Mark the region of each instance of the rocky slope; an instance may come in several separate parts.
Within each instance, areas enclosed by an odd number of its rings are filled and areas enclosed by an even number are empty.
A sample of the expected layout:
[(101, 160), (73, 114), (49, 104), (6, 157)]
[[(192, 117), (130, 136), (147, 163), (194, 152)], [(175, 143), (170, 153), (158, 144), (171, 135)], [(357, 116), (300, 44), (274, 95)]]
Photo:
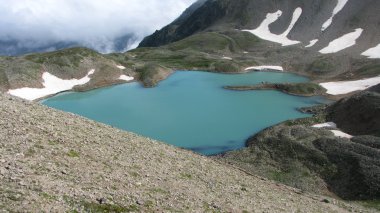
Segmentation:
[[(269, 1), (255, 0), (203, 0), (197, 2), (189, 8), (177, 19), (171, 24), (143, 40), (139, 48), (125, 53), (119, 53), (104, 55), (82, 48), (76, 48), (41, 54), (33, 54), (16, 57), (0, 57), (0, 91), (6, 91), (26, 87), (41, 88), (43, 84), (42, 73), (48, 72), (62, 79), (79, 79), (86, 75), (90, 70), (95, 69), (95, 73), (87, 84), (73, 89), (78, 90), (86, 90), (122, 82), (117, 77), (123, 74), (133, 77), (148, 87), (155, 86), (159, 81), (164, 79), (174, 70), (201, 70), (217, 72), (244, 72), (246, 68), (261, 65), (273, 65), (282, 66), (285, 70), (298, 73), (309, 77), (316, 82), (359, 79), (380, 75), (380, 58), (371, 59), (360, 54), (379, 43), (380, 31), (378, 25), (379, 13), (375, 12), (379, 9), (379, 4), (375, 0), (355, 1), (299, 0), (285, 1), (273, 0)], [(325, 54), (319, 53), (333, 41), (348, 35), (349, 39), (341, 43), (330, 45), (337, 49), (347, 43), (354, 42), (353, 45), (335, 53)], [(274, 38), (281, 41), (299, 42), (292, 45), (284, 46), (267, 38)], [(358, 38), (352, 40), (352, 32), (357, 32), (359, 28), (363, 30)], [(266, 30), (262, 23), (267, 23), (268, 32), (266, 37), (259, 34)], [(331, 23), (327, 28), (325, 25), (332, 16)], [(251, 29), (260, 29), (256, 35)], [(317, 40), (313, 45), (309, 45), (310, 41)], [(118, 66), (126, 67), (120, 71)], [(267, 20), (268, 16), (276, 19)], [(332, 17), (334, 10), (337, 14)], [(268, 20), (274, 23), (268, 24)]]
[(380, 137), (380, 92), (378, 92), (379, 85), (365, 92), (357, 94), (351, 97), (340, 100), (335, 104), (330, 107), (329, 106), (327, 119), (334, 122), (344, 131), (350, 134), (355, 135), (374, 135)]
[(6, 212), (33, 211), (52, 211), (115, 212), (178, 211), (201, 212), (205, 211), (238, 212), (245, 210), (251, 212), (331, 212), (360, 211), (359, 207), (328, 198), (330, 203), (321, 202), (324, 198), (309, 194), (248, 174), (238, 169), (202, 156), (126, 132), (73, 115), (48, 108), (35, 103), (23, 101), (6, 95), (0, 95), (0, 157), (0, 209)]
[[(211, 32), (215, 32), (228, 36), (232, 30), (236, 34), (242, 34), (247, 30), (253, 31), (252, 36), (261, 38), (257, 45), (243, 45), (240, 50), (231, 48), (223, 53), (234, 59), (248, 56), (256, 63), (262, 65), (281, 65), (287, 70), (304, 74), (319, 80), (328, 79), (354, 79), (380, 75), (380, 62), (378, 58), (369, 60), (361, 54), (371, 48), (375, 47), (380, 43), (379, 14), (380, 4), (375, 0), (356, 1), (328, 0), (294, 0), (288, 1), (272, 0), (268, 1), (258, 0), (209, 0), (187, 13), (183, 18), (170, 24), (162, 29), (147, 37), (140, 43), (140, 47), (159, 47), (184, 39)], [(291, 45), (283, 44), (287, 42), (296, 42)], [(360, 31), (360, 35), (356, 37), (355, 33)], [(352, 42), (352, 46), (344, 46)], [(265, 23), (268, 25), (266, 30)]]
[[(336, 0), (292, 0), (288, 1), (274, 0), (210, 0), (205, 2), (196, 2), (197, 6), (188, 11), (179, 19), (153, 34), (147, 37), (141, 42), (140, 47), (156, 46), (160, 46), (177, 41), (199, 32), (208, 31), (221, 31), (233, 29), (254, 29), (258, 27), (266, 17), (268, 13), (272, 13), (279, 10), (282, 12), (277, 20), (269, 25), (269, 30), (275, 34), (280, 34), (286, 30), (290, 24), (295, 10), (301, 8), (302, 12), (287, 37), (292, 40), (301, 41), (304, 45), (308, 45), (311, 40), (318, 39), (318, 42), (311, 48), (317, 50), (329, 45), (327, 44), (337, 38), (358, 28), (363, 28), (363, 33), (355, 47), (344, 52), (348, 54), (360, 53), (379, 44), (380, 31), (378, 27), (379, 13), (380, 6), (376, 0), (368, 0), (358, 1), (350, 0), (346, 1)], [(337, 4), (344, 6), (333, 18), (330, 25), (327, 27), (326, 23), (331, 17), (334, 11), (337, 10)]]
[[(378, 85), (366, 91), (341, 100), (326, 108), (320, 108), (316, 111), (310, 111), (316, 113), (315, 117), (286, 122), (264, 130), (246, 141), (248, 148), (223, 154), (220, 158), (230, 163), (243, 168), (253, 173), (267, 177), (304, 190), (327, 194), (332, 193), (346, 199), (359, 200), (380, 199), (380, 152), (379, 148), (380, 142), (378, 135), (380, 115), (378, 112), (380, 95), (376, 92)], [(341, 130), (356, 136), (352, 138), (341, 138), (329, 131), (335, 127), (324, 129), (312, 127), (312, 125), (326, 121), (335, 121)]]

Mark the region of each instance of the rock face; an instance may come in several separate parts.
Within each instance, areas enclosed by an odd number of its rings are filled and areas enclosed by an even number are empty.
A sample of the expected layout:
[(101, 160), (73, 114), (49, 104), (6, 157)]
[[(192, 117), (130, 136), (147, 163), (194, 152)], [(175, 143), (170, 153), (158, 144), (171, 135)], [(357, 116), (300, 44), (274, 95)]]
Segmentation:
[[(281, 34), (287, 29), (291, 22), (294, 11), (298, 8), (302, 9), (301, 15), (289, 33), (287, 38), (302, 42), (305, 46), (309, 45), (310, 41), (318, 39), (315, 45), (310, 48), (316, 51), (320, 50), (325, 47), (332, 41), (359, 28), (363, 29), (363, 33), (357, 41), (355, 48), (349, 48), (344, 50), (344, 54), (357, 55), (365, 51), (370, 48), (374, 47), (380, 43), (380, 32), (378, 20), (380, 19), (380, 14), (376, 11), (380, 11), (380, 5), (377, 0), (365, 0), (361, 1), (349, 0), (344, 6), (333, 18), (329, 27), (326, 23), (332, 16), (333, 12), (336, 8), (338, 0), (291, 0), (287, 1), (277, 0), (210, 0), (198, 2), (187, 10), (182, 17), (162, 29), (147, 37), (140, 43), (139, 47), (153, 47), (163, 45), (177, 41), (199, 32), (210, 31), (222, 31), (234, 29), (240, 30), (245, 29), (256, 29), (266, 17), (268, 13), (273, 13), (279, 10), (283, 13), (275, 22), (269, 25), (270, 31), (275, 34)], [(328, 26), (326, 29), (321, 26)], [(341, 3), (345, 1), (338, 1)]]
[(328, 108), (328, 114), (327, 119), (333, 121), (337, 124), (339, 128), (348, 133), (354, 135), (373, 135), (380, 136), (380, 93), (375, 91), (378, 91), (379, 85), (372, 88), (368, 91), (362, 92), (351, 97), (343, 99), (334, 104)]
[(339, 196), (346, 199), (380, 199), (380, 192), (380, 151), (378, 148), (380, 144), (380, 138), (371, 136), (359, 137), (355, 137), (351, 140), (342, 138), (334, 137), (330, 131), (299, 125), (289, 126), (285, 124), (281, 124), (267, 129), (248, 140), (248, 148), (241, 150), (227, 153), (222, 157), (228, 162), (238, 166), (250, 172), (264, 176), (304, 190), (328, 194), (330, 191)]
[(166, 212), (183, 211), (206, 212), (210, 211), (225, 212), (241, 212), (245, 210), (249, 212), (330, 212), (337, 211), (344, 212), (349, 210), (362, 211), (360, 208), (332, 199), (330, 204), (321, 201), (325, 199), (314, 195), (305, 195), (295, 189), (253, 176), (220, 162), (146, 138), (122, 131), (70, 114), (51, 109), (32, 102), (28, 102), (0, 94), (0, 165), (0, 210), (7, 212), (34, 212), (38, 211), (51, 212), (81, 211), (86, 212)]
[(380, 138), (371, 138), (354, 138), (351, 142), (347, 139), (335, 139), (321, 138), (313, 142), (314, 146), (323, 152), (331, 163), (337, 167), (335, 173), (329, 174), (325, 174), (326, 181), (331, 190), (345, 199), (380, 199), (380, 182), (379, 178), (380, 172), (380, 150), (374, 146), (366, 146), (370, 141), (377, 146), (380, 144)]

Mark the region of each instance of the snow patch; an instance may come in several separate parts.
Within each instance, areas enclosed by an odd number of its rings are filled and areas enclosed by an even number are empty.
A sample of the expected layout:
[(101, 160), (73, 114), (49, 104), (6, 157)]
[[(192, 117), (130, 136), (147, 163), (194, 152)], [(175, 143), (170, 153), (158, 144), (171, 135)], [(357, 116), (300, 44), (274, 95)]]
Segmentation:
[(350, 93), (355, 91), (359, 91), (367, 89), (378, 84), (380, 84), (380, 75), (376, 77), (353, 81), (347, 81), (333, 82), (321, 83), (320, 85), (326, 89), (327, 89), (327, 93), (333, 95), (338, 95)]
[(282, 46), (287, 46), (297, 44), (301, 42), (288, 39), (287, 37), (290, 32), (300, 17), (302, 13), (302, 9), (299, 7), (295, 9), (291, 22), (286, 31), (279, 35), (271, 33), (269, 27), (269, 25), (273, 23), (278, 20), (278, 18), (282, 15), (282, 11), (280, 10), (274, 13), (268, 13), (266, 17), (263, 21), (259, 27), (253, 30), (243, 30), (251, 33), (262, 39), (282, 44)]
[(127, 68), (121, 65), (117, 65), (116, 67), (122, 70), (126, 69)]
[(44, 72), (42, 76), (44, 88), (27, 88), (27, 87), (8, 91), (9, 94), (28, 100), (34, 100), (45, 97), (46, 96), (51, 95), (64, 91), (70, 90), (75, 86), (79, 85), (83, 85), (89, 82), (91, 79), (89, 76), (93, 74), (95, 71), (95, 69), (91, 69), (86, 76), (80, 79), (63, 80), (47, 72)]
[(293, 28), (296, 23), (302, 14), (302, 8), (298, 7), (298, 9), (297, 7), (293, 13), (292, 21), (291, 21), (290, 25), (289, 25), (287, 30), (281, 34), (282, 36), (287, 37), (287, 36)]
[(121, 75), (119, 78), (120, 80), (129, 81), (133, 81), (134, 79), (134, 77), (129, 76), (125, 75)]
[(361, 55), (366, 56), (371, 59), (373, 59), (380, 58), (380, 44), (376, 45), (378, 46), (369, 49), (362, 53)]
[(363, 31), (363, 29), (361, 28), (357, 28), (355, 31), (344, 35), (341, 37), (336, 39), (329, 43), (329, 45), (321, 50), (319, 52), (323, 54), (335, 53), (352, 46), (356, 44), (356, 40), (360, 37)]
[(332, 128), (337, 128), (337, 125), (333, 122), (328, 122), (326, 123), (316, 124), (311, 127), (318, 128), (325, 128), (323, 127)]
[(338, 0), (337, 4), (333, 11), (332, 16), (322, 25), (322, 29), (320, 30), (325, 31), (332, 23), (333, 19), (335, 16), (337, 14), (342, 10), (348, 1), (349, 0)]
[(282, 71), (284, 70), (283, 67), (279, 66), (251, 66), (253, 67), (249, 67), (245, 69), (246, 71), (249, 70), (273, 70)]
[(343, 132), (339, 130), (330, 130), (334, 135), (334, 136), (342, 138), (346, 138), (350, 139), (354, 137), (353, 136)]
[(232, 60), (232, 58), (230, 57), (223, 57), (222, 59), (228, 60)]
[(304, 46), (307, 48), (314, 46), (319, 40), (317, 39), (313, 39), (315, 40), (311, 40), (309, 44), (310, 45)]

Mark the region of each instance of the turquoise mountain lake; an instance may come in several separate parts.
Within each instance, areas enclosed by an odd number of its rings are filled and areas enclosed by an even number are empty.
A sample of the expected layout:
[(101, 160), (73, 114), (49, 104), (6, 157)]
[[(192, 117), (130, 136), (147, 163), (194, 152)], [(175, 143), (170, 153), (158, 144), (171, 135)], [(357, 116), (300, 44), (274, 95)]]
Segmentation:
[(321, 97), (300, 97), (287, 95), (277, 91), (232, 91), (221, 88), (227, 85), (244, 85), (257, 84), (263, 82), (307, 82), (307, 78), (287, 73), (265, 72), (253, 72), (242, 74), (221, 74), (191, 71), (178, 71), (154, 88), (144, 88), (138, 83), (131, 83), (98, 89), (82, 93), (64, 93), (45, 100), (42, 103), (48, 106), (65, 111), (74, 113), (125, 130), (133, 132), (207, 155), (215, 154), (244, 147), (247, 138), (265, 128), (286, 120), (310, 116), (296, 111), (300, 107), (310, 106), (326, 101)]

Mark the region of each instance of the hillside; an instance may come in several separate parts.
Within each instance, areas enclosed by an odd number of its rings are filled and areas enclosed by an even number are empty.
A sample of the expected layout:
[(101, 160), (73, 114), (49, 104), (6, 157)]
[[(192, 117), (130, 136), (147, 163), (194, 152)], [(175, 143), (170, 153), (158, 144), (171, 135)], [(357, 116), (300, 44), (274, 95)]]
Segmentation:
[[(219, 158), (256, 174), (308, 191), (326, 194), (332, 193), (345, 199), (354, 200), (378, 200), (380, 196), (380, 183), (379, 179), (380, 171), (380, 152), (379, 148), (380, 142), (378, 121), (380, 120), (379, 107), (380, 96), (377, 91), (378, 85), (367, 90), (341, 100), (326, 107), (318, 107), (307, 111), (316, 113), (313, 118), (300, 119), (285, 122), (266, 129), (247, 140), (247, 148), (226, 153), (218, 157)], [(327, 121), (330, 123), (322, 123)]]
[[(140, 43), (139, 47), (160, 47), (188, 39), (206, 35), (213, 32), (231, 38), (230, 42), (239, 44), (241, 48), (233, 48), (237, 45), (230, 45), (230, 49), (222, 53), (232, 59), (248, 57), (258, 65), (274, 65), (281, 66), (286, 70), (303, 74), (321, 81), (327, 79), (342, 80), (376, 76), (380, 74), (380, 53), (379, 49), (380, 39), (379, 16), (380, 4), (375, 0), (354, 1), (338, 0), (331, 1), (323, 0), (294, 0), (288, 1), (272, 0), (268, 1), (258, 0), (222, 0), (214, 1), (210, 0), (188, 12), (184, 17), (170, 24), (162, 29), (147, 37)], [(243, 33), (248, 33), (259, 41), (255, 45), (246, 45), (236, 40), (236, 36), (232, 38), (230, 36), (231, 32), (240, 37), (248, 37)]]
[[(304, 46), (309, 45), (312, 40), (319, 39), (310, 49), (317, 50), (327, 46), (333, 40), (347, 33), (352, 32), (356, 29), (361, 28), (363, 32), (354, 48), (347, 49), (344, 53), (352, 55), (366, 50), (379, 44), (380, 33), (378, 20), (380, 19), (379, 11), (380, 5), (376, 0), (365, 0), (361, 1), (347, 0), (292, 0), (288, 1), (274, 0), (265, 1), (261, 0), (211, 0), (196, 6), (182, 16), (185, 16), (170, 24), (152, 35), (147, 37), (140, 43), (140, 47), (145, 47), (160, 46), (180, 40), (199, 32), (232, 30), (233, 29), (242, 30), (255, 29), (259, 27), (268, 14), (278, 12), (277, 17), (267, 24), (271, 33), (279, 35), (288, 29), (287, 38), (294, 41), (299, 41)], [(288, 28), (293, 20), (294, 27)]]
[(0, 114), (2, 118), (0, 122), (0, 164), (0, 209), (11, 211), (69, 211), (73, 210), (97, 212), (106, 211), (122, 212), (137, 211), (207, 211), (236, 212), (245, 210), (251, 212), (269, 211), (274, 212), (292, 211), (309, 212), (343, 212), (359, 208), (329, 198), (329, 203), (321, 202), (324, 198), (309, 194), (245, 173), (235, 168), (208, 158), (130, 133), (122, 131), (70, 114), (51, 109), (35, 103), (24, 101), (4, 95), (0, 95)]
[(124, 53), (102, 54), (90, 49), (77, 47), (45, 53), (35, 53), (14, 57), (0, 56), (0, 209), (6, 212), (40, 211), (55, 212), (172, 212), (180, 211), (209, 212), (373, 212), (351, 202), (330, 198), (335, 197), (357, 201), (379, 208), (380, 175), (379, 128), (379, 85), (361, 93), (356, 92), (380, 83), (363, 81), (360, 88), (334, 95), (329, 93), (334, 99), (345, 98), (331, 105), (305, 110), (317, 113), (311, 118), (288, 121), (268, 128), (247, 140), (247, 148), (208, 158), (146, 138), (85, 119), (79, 116), (51, 109), (34, 102), (25, 101), (8, 95), (10, 94), (30, 100), (36, 100), (68, 90), (82, 91), (137, 80), (147, 87), (153, 87), (177, 70), (200, 70), (213, 72), (234, 73), (270, 69), (293, 72), (309, 77), (313, 82), (301, 84), (270, 84), (234, 86), (238, 90), (263, 89), (276, 89), (287, 93), (307, 96), (326, 95), (327, 88), (322, 88), (320, 83), (325, 82), (335, 87), (338, 81), (350, 81), (342, 86), (357, 86), (351, 80), (380, 76), (380, 5), (377, 0), (199, 0), (172, 23), (142, 41), (139, 48)]
[[(32, 54), (15, 57), (0, 57), (0, 90), (24, 98), (37, 89), (45, 88), (50, 93), (40, 95), (32, 100), (68, 90), (81, 91), (133, 80), (140, 81), (145, 87), (152, 87), (169, 76), (174, 70), (200, 70), (216, 72), (238, 73), (258, 69), (269, 66), (307, 76), (315, 83), (345, 80), (354, 80), (380, 76), (380, 55), (378, 45), (380, 41), (379, 14), (380, 4), (375, 0), (354, 1), (350, 0), (319, 1), (305, 0), (282, 1), (278, 0), (263, 1), (259, 0), (202, 0), (196, 2), (172, 23), (144, 39), (138, 48), (125, 53), (101, 54), (85, 48), (73, 48), (48, 53)], [(47, 89), (44, 83), (52, 85), (47, 76), (59, 78), (61, 83), (66, 80), (82, 83), (69, 87)], [(18, 90), (27, 88), (32, 90)]]

